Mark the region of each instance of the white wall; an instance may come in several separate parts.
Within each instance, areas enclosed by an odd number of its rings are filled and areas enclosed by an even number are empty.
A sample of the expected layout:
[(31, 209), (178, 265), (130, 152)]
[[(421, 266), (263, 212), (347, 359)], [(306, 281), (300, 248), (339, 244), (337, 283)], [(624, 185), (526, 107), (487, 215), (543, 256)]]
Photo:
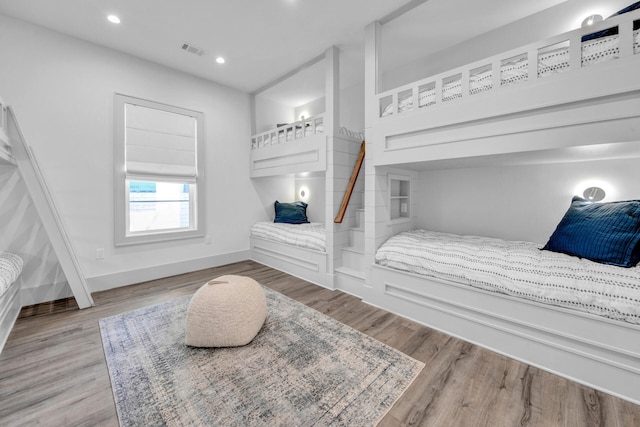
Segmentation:
[[(348, 128), (353, 131), (360, 131), (364, 129), (364, 81), (348, 88), (340, 89), (339, 110), (340, 121), (339, 126)], [(325, 112), (325, 98), (323, 97), (295, 108), (295, 120), (299, 120), (302, 112), (306, 112), (311, 116)]]
[(364, 119), (364, 81), (361, 81), (360, 83), (350, 87), (342, 89), (340, 93), (340, 125), (358, 133), (363, 130), (365, 126)]
[(265, 132), (271, 129), (274, 129), (278, 123), (290, 123), (297, 120), (295, 114), (294, 108), (280, 103), (263, 96), (258, 95), (255, 99), (255, 134)]
[[(250, 107), (248, 94), (133, 57), (0, 15), (0, 59), (0, 92), (7, 103), (13, 105), (27, 141), (35, 150), (85, 274), (94, 289), (106, 288), (178, 273), (185, 269), (248, 258), (248, 230), (251, 224), (264, 216), (263, 204), (249, 178)], [(113, 97), (116, 92), (204, 112), (206, 148), (206, 233), (211, 236), (211, 245), (200, 239), (114, 248), (113, 129)], [(96, 248), (105, 248), (105, 260), (95, 260)]]
[(257, 220), (262, 221), (273, 221), (275, 216), (274, 202), (277, 200), (280, 202), (289, 202), (295, 200), (295, 179), (293, 175), (286, 175), (284, 176), (254, 178), (252, 181), (256, 192), (259, 195), (262, 208), (262, 216)]
[[(295, 182), (295, 194), (293, 199), (288, 201), (290, 202), (300, 200), (308, 204), (307, 211), (307, 216), (310, 222), (325, 222), (326, 190), (326, 186), (324, 173), (305, 177), (296, 177)], [(306, 200), (300, 197), (300, 191), (304, 186), (308, 191), (308, 197)]]
[(640, 180), (639, 158), (627, 159), (521, 166), (490, 167), (420, 172), (418, 184), (418, 227), (439, 231), (495, 237), (511, 240), (522, 240), (545, 243), (568, 208), (572, 197), (579, 194), (593, 182), (602, 183), (607, 192), (605, 201), (640, 199), (640, 193), (637, 184)]
[(306, 111), (306, 117), (317, 115), (325, 112), (326, 108), (326, 104), (325, 97), (321, 97), (308, 103), (295, 107), (294, 112), (294, 121), (300, 120), (302, 114)]

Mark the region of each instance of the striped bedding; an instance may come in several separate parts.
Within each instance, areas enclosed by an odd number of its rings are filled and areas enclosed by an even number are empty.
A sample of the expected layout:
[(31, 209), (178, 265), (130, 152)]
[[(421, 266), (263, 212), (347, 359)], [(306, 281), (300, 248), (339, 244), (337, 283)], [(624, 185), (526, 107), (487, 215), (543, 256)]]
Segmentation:
[(17, 279), (21, 272), (23, 267), (23, 260), (18, 255), (8, 252), (0, 251), (0, 296), (4, 294), (9, 288), (13, 282)]
[(307, 249), (325, 252), (325, 228), (323, 223), (293, 224), (266, 222), (258, 222), (251, 227), (250, 235)]
[(640, 267), (626, 268), (596, 263), (588, 260), (539, 249), (543, 246), (534, 243), (473, 236), (463, 236), (417, 229), (398, 234), (388, 239), (376, 253), (375, 262), (379, 265), (431, 277), (448, 280), (493, 292), (506, 294), (539, 302), (573, 309), (635, 324), (640, 324)]

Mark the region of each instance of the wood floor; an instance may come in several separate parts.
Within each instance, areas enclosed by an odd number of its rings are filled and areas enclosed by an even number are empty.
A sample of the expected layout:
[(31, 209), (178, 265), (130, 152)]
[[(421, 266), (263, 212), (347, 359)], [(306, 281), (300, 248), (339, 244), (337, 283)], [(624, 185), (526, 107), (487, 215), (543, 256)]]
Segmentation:
[(0, 426), (46, 425), (51, 426), (114, 426), (118, 425), (98, 324), (99, 319), (192, 293), (207, 280), (223, 274), (239, 274), (253, 277), (261, 283), (367, 334), (425, 363), (426, 367), (382, 421), (380, 426), (640, 426), (640, 407), (443, 334), (363, 303), (359, 299), (338, 291), (329, 291), (251, 261), (229, 265), (93, 294), (96, 307), (79, 311), (68, 301), (57, 304), (24, 308), (0, 358)]

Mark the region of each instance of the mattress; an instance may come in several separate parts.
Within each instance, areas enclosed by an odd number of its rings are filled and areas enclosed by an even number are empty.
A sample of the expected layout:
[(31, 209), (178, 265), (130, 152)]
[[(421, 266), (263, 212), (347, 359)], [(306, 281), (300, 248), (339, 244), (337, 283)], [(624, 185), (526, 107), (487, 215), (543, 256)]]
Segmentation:
[(323, 223), (293, 224), (266, 222), (259, 222), (252, 226), (250, 232), (251, 236), (259, 237), (273, 241), (302, 248), (325, 252), (326, 248), (325, 228)]
[[(617, 58), (619, 54), (619, 35), (608, 36), (586, 41), (581, 43), (582, 61), (582, 67), (586, 67)], [(563, 46), (538, 52), (537, 77), (544, 77), (569, 70), (569, 46)], [(520, 55), (502, 61), (500, 68), (500, 86), (506, 86), (528, 80), (529, 62), (527, 55)], [(469, 81), (469, 91), (472, 95), (490, 90), (493, 86), (493, 71), (490, 66), (485, 66), (470, 72)], [(462, 78), (461, 74), (442, 80), (442, 101), (446, 102), (462, 97)], [(418, 91), (418, 107), (420, 108), (436, 104), (436, 91), (435, 84), (421, 86)], [(413, 98), (408, 90), (406, 96), (399, 96), (398, 103), (398, 113), (402, 113), (413, 109)], [(381, 117), (393, 115), (393, 103), (388, 101), (381, 110)], [(640, 49), (640, 29), (633, 32), (634, 42), (634, 53), (638, 53)]]
[(18, 255), (8, 252), (0, 251), (0, 296), (4, 294), (9, 288), (13, 282), (17, 279), (21, 272), (23, 267), (23, 260)]
[(596, 263), (588, 260), (553, 252), (540, 250), (542, 246), (531, 242), (511, 241), (475, 236), (462, 236), (418, 229), (398, 234), (387, 240), (376, 253), (375, 261), (378, 265), (434, 278), (446, 280), (496, 293), (505, 294), (538, 302), (577, 310), (635, 324), (640, 324), (640, 267), (626, 268)]

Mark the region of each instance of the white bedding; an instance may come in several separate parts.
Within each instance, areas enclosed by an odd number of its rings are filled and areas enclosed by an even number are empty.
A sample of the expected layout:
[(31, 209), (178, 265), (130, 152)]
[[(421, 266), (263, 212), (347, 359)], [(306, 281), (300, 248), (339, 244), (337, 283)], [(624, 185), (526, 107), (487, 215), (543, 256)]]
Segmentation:
[(258, 222), (251, 227), (250, 235), (286, 244), (308, 249), (325, 252), (326, 244), (325, 228), (323, 223), (293, 224), (266, 222)]
[(506, 294), (548, 304), (570, 308), (640, 325), (640, 267), (626, 268), (596, 263), (588, 260), (548, 251), (540, 251), (541, 245), (528, 242), (512, 241), (473, 236), (464, 236), (421, 230), (413, 230), (395, 235), (386, 241), (376, 253), (375, 262), (379, 265), (431, 277), (448, 280), (493, 292)]
[(4, 294), (15, 280), (17, 279), (21, 272), (23, 267), (23, 260), (18, 255), (8, 252), (0, 251), (0, 296)]
[[(617, 58), (619, 54), (619, 35), (613, 35), (583, 42), (581, 47), (582, 55), (582, 66), (585, 67)], [(569, 48), (565, 46), (539, 53), (537, 70), (539, 78), (569, 70)], [(528, 77), (528, 56), (523, 55), (502, 62), (500, 70), (500, 85), (504, 86), (526, 81)], [(469, 91), (471, 95), (483, 92), (492, 88), (492, 80), (493, 70), (489, 68), (469, 76)], [(454, 78), (442, 83), (442, 101), (448, 101), (462, 97), (462, 83), (461, 78)], [(429, 86), (425, 85), (424, 89), (420, 89), (418, 96), (418, 107), (422, 108), (436, 103), (436, 96), (435, 85)], [(398, 101), (398, 114), (413, 109), (413, 98), (409, 96)], [(393, 103), (387, 103), (381, 110), (380, 116), (385, 117), (393, 114)], [(638, 53), (640, 49), (640, 29), (634, 32), (634, 52)]]

